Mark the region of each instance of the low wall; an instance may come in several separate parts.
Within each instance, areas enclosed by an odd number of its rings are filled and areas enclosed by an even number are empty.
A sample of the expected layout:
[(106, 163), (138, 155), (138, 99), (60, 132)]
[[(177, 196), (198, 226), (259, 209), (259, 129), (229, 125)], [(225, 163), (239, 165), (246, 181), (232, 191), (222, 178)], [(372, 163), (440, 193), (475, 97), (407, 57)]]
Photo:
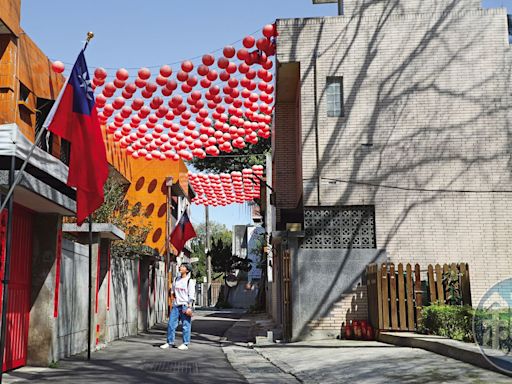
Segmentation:
[(298, 340), (335, 337), (340, 331), (341, 323), (347, 319), (361, 319), (367, 317), (366, 290), (361, 279), (367, 264), (379, 261), (385, 261), (386, 255), (384, 251), (376, 249), (304, 249), (290, 244), (292, 250), (291, 261), (292, 340)]
[[(141, 330), (146, 330), (158, 323), (166, 321), (167, 313), (167, 294), (165, 266), (163, 262), (152, 262), (146, 259), (139, 259), (110, 258), (105, 251), (98, 252), (98, 244), (94, 244), (92, 266), (92, 309), (93, 313), (91, 343), (92, 348), (117, 339), (137, 334)], [(87, 349), (88, 324), (87, 320), (88, 306), (88, 280), (89, 258), (88, 246), (62, 239), (62, 256), (60, 282), (59, 312), (56, 321), (56, 344), (53, 348), (55, 357), (59, 359), (83, 352)], [(100, 263), (97, 262), (100, 254)]]

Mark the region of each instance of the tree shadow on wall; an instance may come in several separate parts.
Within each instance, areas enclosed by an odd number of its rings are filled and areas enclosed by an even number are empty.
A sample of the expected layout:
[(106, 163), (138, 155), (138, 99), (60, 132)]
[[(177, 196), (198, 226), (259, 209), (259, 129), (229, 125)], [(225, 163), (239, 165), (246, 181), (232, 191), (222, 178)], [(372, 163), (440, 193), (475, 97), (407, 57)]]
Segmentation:
[[(471, 25), (462, 17), (465, 0), (447, 0), (438, 12), (406, 18), (395, 14), (403, 11), (399, 0), (382, 0), (360, 6), (355, 16), (347, 20), (339, 34), (333, 36), (328, 19), (309, 27), (307, 21), (297, 21), (293, 30), (297, 37), (292, 39), (286, 55), (290, 61), (300, 61), (302, 87), (313, 86), (313, 77), (318, 69), (329, 75), (345, 75), (344, 116), (337, 119), (325, 117), (326, 93), (321, 80), (318, 85), (319, 119), (323, 124), (320, 138), (316, 137), (315, 120), (302, 117), (304, 126), (302, 140), (304, 151), (314, 151), (314, 144), (319, 140), (319, 160), (314, 171), (305, 172), (304, 182), (315, 185), (320, 180), (321, 197), (317, 196), (317, 187), (304, 189), (304, 205), (315, 205), (333, 195), (340, 197), (328, 205), (347, 206), (364, 195), (364, 204), (374, 204), (392, 190), (393, 209), (399, 212), (386, 232), (379, 234), (379, 249), (393, 248), (397, 236), (412, 216), (432, 205), (445, 201), (447, 205), (453, 197), (466, 198), (463, 190), (510, 190), (511, 175), (507, 170), (511, 165), (511, 100), (508, 90), (512, 75), (505, 45), (502, 54), (495, 50), (495, 62), (488, 60), (485, 46), (500, 42), (484, 40), (496, 35), (493, 31), (495, 19)], [(348, 258), (338, 267), (329, 287), (317, 306), (311, 320), (325, 315), (334, 302), (330, 296), (352, 250), (350, 245)], [(318, 37), (306, 56), (302, 56), (300, 45), (314, 32)], [(379, 14), (372, 9), (376, 5), (381, 6)], [(351, 285), (356, 284), (360, 277), (355, 275)], [(308, 331), (304, 326), (299, 333), (304, 334)], [(311, 51), (316, 55), (316, 63), (312, 58)]]

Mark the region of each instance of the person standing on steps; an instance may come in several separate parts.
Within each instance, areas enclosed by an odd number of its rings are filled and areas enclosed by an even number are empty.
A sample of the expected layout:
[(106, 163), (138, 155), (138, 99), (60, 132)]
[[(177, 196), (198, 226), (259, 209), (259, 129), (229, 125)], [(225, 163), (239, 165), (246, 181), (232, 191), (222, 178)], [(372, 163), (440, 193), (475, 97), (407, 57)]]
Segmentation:
[(181, 350), (187, 350), (190, 343), (191, 333), (192, 310), (195, 299), (195, 281), (191, 277), (192, 266), (188, 263), (182, 263), (179, 268), (179, 276), (174, 279), (171, 292), (174, 298), (171, 313), (169, 319), (167, 333), (167, 342), (159, 347), (166, 350), (170, 347), (175, 347), (175, 333), (180, 319), (182, 323), (182, 330), (183, 344), (177, 348)]

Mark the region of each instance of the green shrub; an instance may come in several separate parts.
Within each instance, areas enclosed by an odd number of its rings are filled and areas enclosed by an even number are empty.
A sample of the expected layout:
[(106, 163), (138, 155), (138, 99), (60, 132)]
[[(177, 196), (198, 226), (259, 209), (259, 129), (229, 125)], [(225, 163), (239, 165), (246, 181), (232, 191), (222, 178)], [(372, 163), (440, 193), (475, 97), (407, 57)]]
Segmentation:
[(474, 342), (473, 331), (473, 318), (475, 311), (471, 306), (452, 306), (435, 304), (422, 308), (422, 320), (417, 328), (420, 333), (443, 336), (462, 341), (469, 342)]

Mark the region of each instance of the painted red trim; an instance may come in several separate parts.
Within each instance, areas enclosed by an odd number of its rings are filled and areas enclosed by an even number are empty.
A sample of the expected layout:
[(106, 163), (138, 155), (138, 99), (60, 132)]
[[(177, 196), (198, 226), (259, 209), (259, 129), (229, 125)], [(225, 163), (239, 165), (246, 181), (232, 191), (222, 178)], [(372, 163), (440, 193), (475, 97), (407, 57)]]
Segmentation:
[(110, 307), (110, 295), (111, 275), (111, 262), (110, 243), (109, 246), (107, 249), (107, 260), (108, 276), (107, 295), (107, 311), (109, 311)]
[(56, 269), (55, 282), (54, 305), (54, 318), (58, 317), (59, 296), (60, 286), (61, 263), (62, 257), (62, 230), (59, 230), (57, 234), (56, 255)]
[(100, 267), (101, 247), (101, 243), (102, 242), (98, 243), (97, 263), (96, 288), (95, 297), (95, 312), (97, 315), (98, 311), (98, 299), (99, 289), (100, 271)]

